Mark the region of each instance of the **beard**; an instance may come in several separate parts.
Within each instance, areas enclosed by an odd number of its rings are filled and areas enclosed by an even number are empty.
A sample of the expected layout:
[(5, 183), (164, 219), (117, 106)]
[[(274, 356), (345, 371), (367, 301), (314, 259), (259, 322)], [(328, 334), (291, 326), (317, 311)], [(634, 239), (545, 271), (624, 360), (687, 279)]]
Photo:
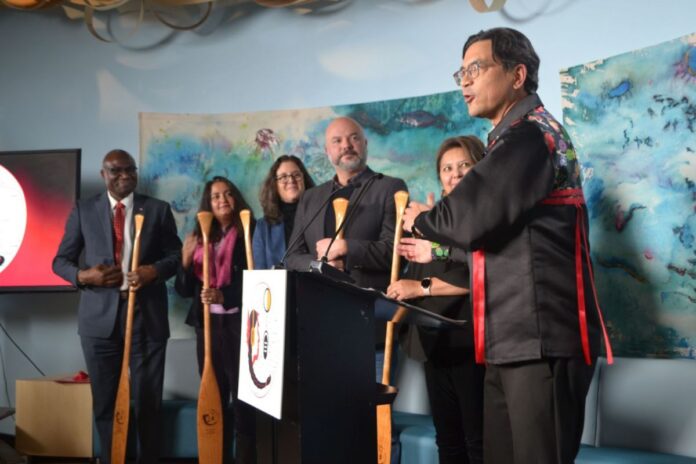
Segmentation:
[[(366, 153), (361, 156), (355, 152), (351, 152), (343, 155), (338, 159), (336, 166), (346, 171), (353, 172), (360, 170), (365, 167), (366, 163)], [(345, 155), (352, 155), (350, 157)]]

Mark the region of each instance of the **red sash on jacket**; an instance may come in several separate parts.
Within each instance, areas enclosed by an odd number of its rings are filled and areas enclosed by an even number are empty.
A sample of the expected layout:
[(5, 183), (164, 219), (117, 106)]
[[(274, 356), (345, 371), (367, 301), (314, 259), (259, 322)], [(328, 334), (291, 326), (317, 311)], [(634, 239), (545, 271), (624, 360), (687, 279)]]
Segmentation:
[[(577, 215), (575, 231), (575, 269), (580, 333), (584, 358), (587, 364), (591, 366), (591, 361), (585, 299), (585, 292), (582, 262), (582, 247), (584, 243), (585, 253), (593, 296), (597, 305), (597, 311), (605, 342), (607, 360), (608, 364), (613, 364), (613, 354), (597, 296), (589, 253), (589, 248), (585, 231), (582, 207), (585, 203), (582, 189), (564, 189), (553, 192), (540, 203), (547, 205), (572, 205), (576, 207)], [(485, 256), (483, 250), (473, 251), (473, 314), (475, 357), (477, 363), (485, 363)]]

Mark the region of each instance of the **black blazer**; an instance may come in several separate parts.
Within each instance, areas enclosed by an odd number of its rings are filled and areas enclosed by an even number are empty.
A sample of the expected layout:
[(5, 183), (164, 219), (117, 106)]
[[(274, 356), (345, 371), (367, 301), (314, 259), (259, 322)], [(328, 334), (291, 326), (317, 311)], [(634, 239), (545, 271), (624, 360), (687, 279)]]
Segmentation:
[[(144, 219), (141, 235), (139, 265), (154, 265), (158, 273), (157, 281), (137, 291), (138, 307), (143, 313), (148, 338), (159, 341), (166, 340), (169, 336), (167, 291), (165, 281), (175, 274), (180, 258), (181, 242), (177, 235), (176, 225), (169, 204), (157, 199), (135, 193), (134, 198), (134, 213), (142, 212)], [(77, 274), (79, 270), (102, 264), (113, 264), (113, 236), (112, 217), (108, 194), (105, 192), (78, 202), (68, 217), (63, 238), (53, 262), (53, 272), (77, 286)], [(78, 313), (78, 333), (82, 336), (104, 338), (111, 336), (115, 326), (119, 299), (119, 288), (82, 286)], [(84, 255), (84, 266), (79, 263), (80, 255)]]
[[(186, 318), (186, 324), (199, 328), (203, 327), (202, 305), (200, 295), (204, 283), (194, 275), (193, 264), (186, 271), (179, 265), (175, 281), (175, 289), (180, 296), (192, 299), (189, 311)], [(246, 263), (246, 255), (243, 234), (240, 230), (237, 236), (233, 253), (232, 266), (232, 281), (227, 285), (221, 288), (224, 300), (223, 306), (227, 309), (239, 306), (241, 315), (243, 279), (243, 270), (247, 268)], [(224, 325), (231, 323), (239, 324), (240, 316), (234, 317), (225, 315), (221, 319)]]
[[(387, 176), (376, 177), (370, 185), (368, 179), (375, 174), (368, 168), (360, 177), (364, 180), (361, 186), (352, 192), (346, 217), (352, 215), (344, 228), (344, 237), (348, 243), (348, 253), (345, 258), (346, 270), (359, 286), (385, 290), (389, 283), (396, 215), (394, 193), (400, 190), (408, 191), (404, 180)], [(287, 267), (292, 270), (307, 271), (312, 260), (317, 259), (315, 248), (316, 242), (325, 237), (325, 212), (319, 214), (302, 235), (298, 236), (309, 220), (332, 193), (333, 181), (329, 181), (319, 186), (307, 190), (299, 200), (292, 236), (289, 243), (296, 243), (287, 257)], [(363, 189), (367, 189), (357, 206), (358, 210), (351, 214), (357, 197)], [(330, 201), (324, 209), (332, 207)]]

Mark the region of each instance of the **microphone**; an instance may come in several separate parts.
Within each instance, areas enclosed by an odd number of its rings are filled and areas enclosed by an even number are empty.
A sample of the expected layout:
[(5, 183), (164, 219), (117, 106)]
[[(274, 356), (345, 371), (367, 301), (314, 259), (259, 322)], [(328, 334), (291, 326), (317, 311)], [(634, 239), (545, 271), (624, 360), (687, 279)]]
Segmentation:
[(292, 249), (296, 246), (299, 241), (304, 235), (305, 232), (327, 205), (336, 195), (350, 188), (360, 188), (362, 184), (360, 181), (355, 183), (349, 184), (341, 187), (332, 192), (316, 211), (314, 214), (291, 243), (289, 243), (285, 253), (279, 263), (272, 266), (272, 269), (285, 269), (285, 262)]
[(365, 186), (358, 194), (355, 201), (348, 206), (349, 211), (347, 212), (346, 216), (340, 225), (336, 230), (324, 254), (321, 258), (322, 262), (328, 262), (328, 255), (331, 248), (337, 238), (356, 210), (364, 194), (368, 191), (374, 180), (383, 178), (385, 176), (381, 173), (375, 173), (365, 182)]

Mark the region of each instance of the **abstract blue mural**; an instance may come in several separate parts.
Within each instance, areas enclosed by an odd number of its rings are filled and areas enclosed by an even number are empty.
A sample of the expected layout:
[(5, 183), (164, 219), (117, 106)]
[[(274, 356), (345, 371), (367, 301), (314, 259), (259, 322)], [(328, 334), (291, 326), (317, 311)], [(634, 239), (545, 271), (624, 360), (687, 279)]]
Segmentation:
[(564, 123), (576, 145), (583, 168), (585, 194), (590, 214), (591, 242), (599, 297), (608, 323), (615, 354), (625, 356), (674, 357), (694, 358), (696, 347), (696, 159), (696, 34), (654, 46), (570, 68), (561, 72)]
[[(424, 202), (428, 192), (440, 192), (435, 166), (435, 151), (445, 138), (456, 135), (473, 134), (485, 139), (490, 125), (484, 120), (470, 118), (460, 92), (455, 91), (426, 96), (368, 103), (309, 109), (230, 114), (176, 114), (144, 113), (140, 115), (140, 185), (145, 192), (170, 202), (182, 237), (192, 229), (204, 183), (215, 175), (227, 176), (240, 188), (258, 218), (262, 213), (258, 199), (259, 188), (273, 161), (282, 154), (293, 154), (302, 159), (317, 184), (327, 180), (335, 173), (324, 152), (324, 130), (332, 118), (345, 115), (352, 117), (364, 127), (368, 143), (368, 164), (373, 170), (405, 179), (413, 199)], [(174, 305), (172, 329), (175, 336), (181, 333), (186, 304), (171, 294)]]

